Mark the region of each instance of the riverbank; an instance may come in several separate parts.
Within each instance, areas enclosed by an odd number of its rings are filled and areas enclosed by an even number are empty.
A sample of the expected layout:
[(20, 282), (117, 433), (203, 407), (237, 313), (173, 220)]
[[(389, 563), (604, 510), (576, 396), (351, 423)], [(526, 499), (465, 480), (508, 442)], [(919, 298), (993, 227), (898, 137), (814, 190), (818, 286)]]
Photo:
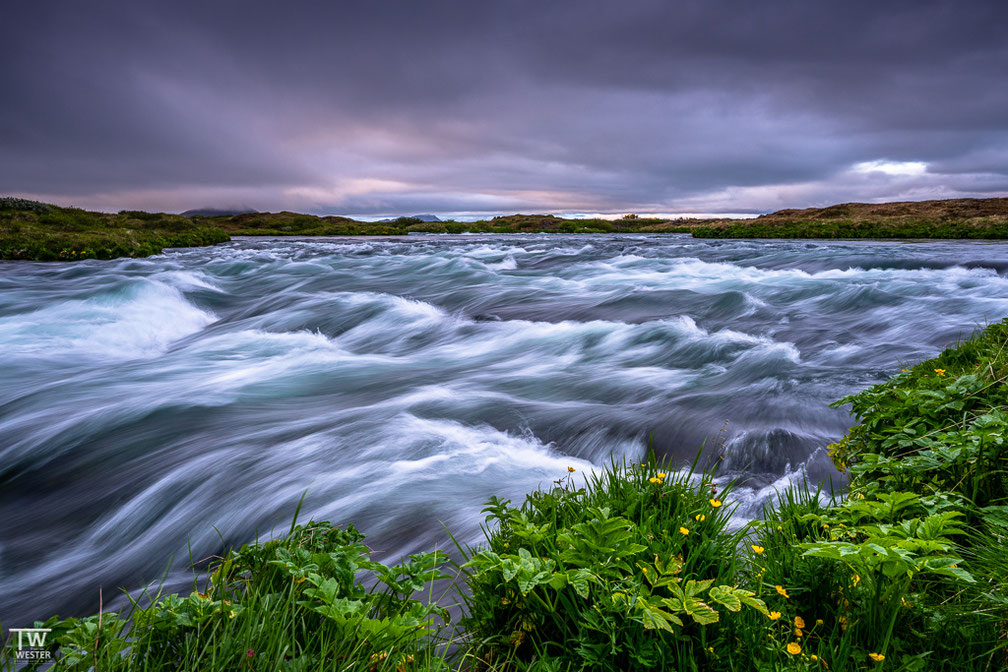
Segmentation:
[(87, 259), (108, 259), (120, 257), (143, 257), (159, 253), (166, 247), (188, 247), (212, 245), (231, 239), (225, 232), (206, 223), (178, 215), (132, 211), (123, 211), (116, 214), (93, 212), (13, 198), (0, 198), (0, 259), (54, 261), (75, 261)]
[(383, 236), (425, 233), (457, 234), (462, 233), (688, 233), (697, 238), (922, 239), (1008, 239), (1008, 199), (1001, 198), (867, 204), (850, 203), (815, 209), (777, 211), (749, 220), (715, 219), (661, 219), (630, 215), (617, 219), (567, 219), (551, 215), (509, 215), (476, 222), (426, 221), (405, 216), (388, 222), (365, 222), (338, 216), (319, 216), (287, 212), (185, 217), (171, 214), (122, 211), (117, 214), (99, 213), (14, 198), (1, 198), (0, 203), (0, 259), (57, 260), (150, 256), (168, 247), (211, 245), (229, 240), (233, 236)]
[[(859, 416), (859, 423), (830, 449), (834, 462), (852, 478), (845, 499), (799, 486), (783, 492), (760, 520), (733, 532), (726, 524), (734, 506), (732, 488), (717, 491), (710, 472), (678, 472), (653, 458), (641, 464), (616, 464), (586, 478), (574, 468), (558, 475), (552, 488), (530, 494), (519, 507), (496, 499), (489, 501), (486, 541), (451, 564), (441, 551), (416, 555), (391, 568), (372, 561), (359, 533), (312, 521), (271, 542), (249, 545), (199, 567), (193, 592), (138, 601), (131, 613), (49, 621), (51, 653), (63, 657), (56, 669), (101, 669), (115, 660), (120, 669), (326, 669), (381, 670), (470, 668), (504, 670), (582, 669), (825, 670), (1000, 670), (1008, 663), (1008, 560), (1002, 551), (1008, 538), (1008, 414), (1008, 324), (1005, 320), (872, 388), (839, 400)], [(466, 618), (447, 621), (451, 604), (432, 587), (448, 572), (464, 589)]]
[(1005, 239), (1008, 235), (1008, 198), (990, 198), (985, 199), (961, 199), (873, 204), (853, 203), (835, 205), (824, 208), (786, 209), (764, 215), (751, 220), (699, 223), (690, 232), (697, 238), (798, 238), (821, 239)]

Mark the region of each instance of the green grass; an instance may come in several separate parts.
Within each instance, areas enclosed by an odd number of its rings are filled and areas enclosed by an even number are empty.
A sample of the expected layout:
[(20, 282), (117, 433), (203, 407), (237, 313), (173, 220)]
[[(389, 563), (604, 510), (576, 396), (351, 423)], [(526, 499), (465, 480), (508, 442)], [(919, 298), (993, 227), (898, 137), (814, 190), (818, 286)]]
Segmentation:
[[(447, 554), (436, 552), (415, 555), (392, 567), (372, 561), (363, 538), (352, 526), (344, 530), (314, 520), (273, 541), (248, 545), (217, 558), (195, 582), (190, 594), (139, 596), (125, 615), (108, 612), (82, 619), (50, 619), (38, 626), (53, 629), (48, 638), (57, 670), (356, 670), (365, 671), (446, 669), (445, 654), (449, 634), (447, 610), (430, 597), (432, 581), (448, 577), (440, 571), (447, 561)], [(12, 665), (14, 650), (8, 643), (6, 668)], [(429, 598), (423, 601), (413, 598), (418, 594)]]

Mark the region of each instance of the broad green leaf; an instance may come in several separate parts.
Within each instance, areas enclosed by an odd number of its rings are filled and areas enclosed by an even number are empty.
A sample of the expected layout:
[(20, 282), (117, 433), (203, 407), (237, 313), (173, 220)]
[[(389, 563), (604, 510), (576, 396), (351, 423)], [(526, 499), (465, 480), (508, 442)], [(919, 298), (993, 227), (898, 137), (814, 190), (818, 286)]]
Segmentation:
[(711, 588), (708, 594), (713, 601), (726, 607), (729, 611), (736, 612), (741, 609), (741, 602), (739, 598), (735, 593), (732, 587), (725, 585), (722, 585)]

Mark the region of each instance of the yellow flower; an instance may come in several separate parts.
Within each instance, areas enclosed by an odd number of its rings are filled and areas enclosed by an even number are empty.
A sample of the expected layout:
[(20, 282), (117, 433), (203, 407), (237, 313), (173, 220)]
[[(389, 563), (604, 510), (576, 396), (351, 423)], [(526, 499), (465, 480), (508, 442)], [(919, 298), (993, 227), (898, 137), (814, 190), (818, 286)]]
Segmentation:
[(723, 502), (715, 498), (713, 498), (709, 500), (709, 502), (712, 507), (717, 508), (721, 506)]
[(661, 479), (654, 477), (649, 477), (648, 481), (653, 484), (657, 484), (662, 482)]
[(567, 467), (568, 471), (568, 472), (572, 473), (576, 471), (576, 470), (574, 467), (570, 466)]
[(790, 598), (785, 588), (780, 585), (776, 585), (774, 589), (778, 592), (777, 593), (786, 598)]
[(824, 622), (823, 619), (817, 619), (816, 621), (816, 625), (823, 625)]
[(686, 528), (681, 526), (679, 529), (679, 532), (684, 535), (688, 535), (689, 534), (689, 530)]
[(795, 628), (795, 636), (800, 639), (803, 635), (803, 631), (799, 628)]
[(800, 617), (796, 616), (794, 620), (794, 625), (798, 628), (806, 628), (804, 620)]
[(752, 550), (757, 554), (762, 554), (765, 550), (765, 548), (761, 546), (757, 545), (751, 545)]
[(797, 655), (801, 653), (801, 646), (795, 642), (791, 642), (786, 646), (787, 652), (791, 655)]
[(884, 660), (885, 656), (882, 654), (872, 652), (868, 654), (870, 658), (876, 662), (880, 662)]
[(818, 658), (816, 654), (811, 654), (810, 658), (813, 662), (818, 661)]
[(935, 367), (934, 372), (938, 375), (936, 376), (942, 377), (944, 376), (946, 371), (944, 369), (936, 368)]
[(853, 584), (852, 582), (853, 588), (857, 586), (860, 580), (860, 576), (856, 574), (853, 578)]
[(656, 476), (660, 479), (664, 479), (665, 478), (667, 474), (664, 472), (657, 472)]
[(694, 517), (697, 521), (702, 522), (705, 520), (706, 516), (703, 514), (698, 514)]
[(772, 620), (777, 620), (781, 617), (781, 613), (777, 611), (770, 611), (769, 614), (769, 618)]

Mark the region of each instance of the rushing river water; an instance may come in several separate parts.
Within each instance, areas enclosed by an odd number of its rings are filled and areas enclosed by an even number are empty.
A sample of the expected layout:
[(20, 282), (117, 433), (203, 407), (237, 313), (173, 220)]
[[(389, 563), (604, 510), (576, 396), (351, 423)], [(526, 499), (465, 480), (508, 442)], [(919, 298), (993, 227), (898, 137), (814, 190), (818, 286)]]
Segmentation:
[(176, 250), (144, 260), (0, 264), (0, 618), (6, 628), (53, 614), (95, 613), (100, 585), (109, 603), (120, 586), (136, 589), (166, 572), (174, 587), (188, 561), (285, 528), (304, 492), (303, 516), (356, 524), (385, 559), (449, 543), (445, 527), (466, 543), (479, 541), (480, 507), (491, 494), (514, 499), (567, 473), (568, 464), (582, 472), (616, 459), (644, 456), (650, 436), (657, 452), (688, 462), (707, 439), (708, 455), (723, 455), (722, 478), (746, 477), (734, 497), (741, 517), (757, 515), (760, 503), (791, 479), (837, 480), (823, 448), (852, 424), (845, 409), (829, 410), (828, 402), (885, 378), (905, 363), (931, 356), (958, 337), (1008, 314), (1008, 244), (973, 242), (698, 241), (685, 236), (517, 235), (299, 240), (245, 239), (212, 248)]

